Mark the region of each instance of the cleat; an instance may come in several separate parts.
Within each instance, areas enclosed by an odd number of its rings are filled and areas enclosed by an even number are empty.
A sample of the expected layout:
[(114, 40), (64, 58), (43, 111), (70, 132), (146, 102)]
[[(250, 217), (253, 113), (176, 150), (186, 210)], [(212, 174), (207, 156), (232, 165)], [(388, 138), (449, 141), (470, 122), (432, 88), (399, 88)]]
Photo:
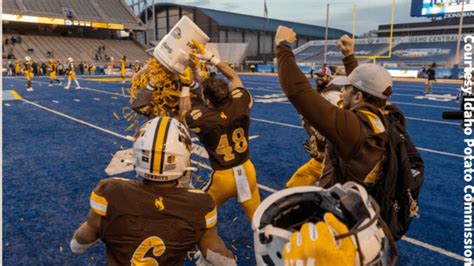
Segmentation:
[(81, 87), (77, 87), (74, 89), (78, 90), (82, 88)]
[(64, 87), (65, 90), (69, 90), (69, 87)]
[(31, 87), (32, 88), (27, 88), (27, 91), (30, 92), (35, 90)]

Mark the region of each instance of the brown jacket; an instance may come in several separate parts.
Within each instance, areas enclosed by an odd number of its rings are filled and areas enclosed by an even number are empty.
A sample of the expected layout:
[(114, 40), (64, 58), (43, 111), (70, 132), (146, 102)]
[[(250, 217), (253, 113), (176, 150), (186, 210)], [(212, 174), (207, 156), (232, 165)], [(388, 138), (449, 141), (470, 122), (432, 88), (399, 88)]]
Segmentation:
[[(373, 183), (381, 177), (388, 136), (386, 126), (383, 121), (382, 113), (376, 108), (368, 104), (361, 104), (349, 110), (341, 109), (332, 105), (313, 89), (303, 73), (299, 69), (295, 61), (294, 55), (290, 47), (283, 45), (277, 46), (278, 73), (281, 87), (286, 95), (301, 115), (330, 142), (328, 155), (320, 182), (320, 186), (327, 187), (337, 183), (343, 183), (347, 181), (354, 181), (367, 184)], [(354, 56), (349, 56), (343, 59), (348, 74), (357, 67), (357, 62)]]

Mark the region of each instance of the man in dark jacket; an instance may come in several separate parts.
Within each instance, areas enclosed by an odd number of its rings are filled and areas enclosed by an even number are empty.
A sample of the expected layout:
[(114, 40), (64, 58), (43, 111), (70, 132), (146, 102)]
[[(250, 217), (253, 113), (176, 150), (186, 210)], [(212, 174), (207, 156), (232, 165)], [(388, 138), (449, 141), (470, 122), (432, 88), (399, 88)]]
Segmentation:
[(386, 147), (388, 140), (388, 133), (384, 123), (382, 110), (391, 94), (392, 90), (392, 80), (390, 75), (383, 67), (370, 64), (365, 64), (358, 66), (354, 54), (354, 45), (352, 39), (344, 35), (337, 43), (345, 57), (343, 61), (348, 71), (349, 76), (335, 79), (334, 84), (344, 86), (341, 96), (343, 103), (343, 110), (331, 104), (312, 88), (305, 76), (299, 69), (295, 61), (295, 57), (289, 44), (293, 43), (296, 39), (296, 35), (292, 29), (280, 25), (275, 38), (277, 49), (278, 71), (281, 86), (286, 95), (297, 110), (314, 128), (327, 138), (329, 145), (322, 176), (319, 181), (319, 185), (323, 187), (329, 187), (337, 183), (344, 183), (348, 181), (354, 181), (369, 186), (381, 178), (386, 155)]

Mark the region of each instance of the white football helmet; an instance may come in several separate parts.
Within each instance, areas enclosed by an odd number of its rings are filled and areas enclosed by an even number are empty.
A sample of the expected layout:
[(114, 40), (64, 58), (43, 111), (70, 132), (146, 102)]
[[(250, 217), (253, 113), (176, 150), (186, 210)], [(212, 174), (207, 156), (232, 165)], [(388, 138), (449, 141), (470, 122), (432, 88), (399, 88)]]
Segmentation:
[(73, 58), (70, 57), (66, 60), (71, 63), (73, 62)]
[(157, 117), (146, 122), (139, 130), (137, 134), (137, 138), (133, 146), (134, 164), (135, 170), (140, 177), (154, 181), (165, 182), (175, 180), (186, 174), (186, 171), (193, 170), (190, 166), (190, 159), (192, 148), (192, 144), (190, 135), (186, 127), (175, 119), (168, 117)]
[(31, 57), (30, 56), (26, 56), (25, 59), (26, 62), (30, 62), (31, 61)]
[(260, 204), (255, 213), (252, 222), (252, 227), (254, 234), (254, 246), (257, 265), (283, 265), (283, 247), (290, 239), (293, 232), (299, 231), (302, 225), (307, 222), (316, 223), (323, 220), (323, 215), (327, 212), (331, 212), (348, 227), (353, 242), (358, 251), (354, 265), (360, 266), (363, 259), (363, 265), (389, 265), (390, 259), (388, 255), (390, 248), (392, 253), (392, 259), (396, 260), (397, 255), (395, 243), (386, 236), (391, 233), (386, 229), (380, 217), (377, 203), (369, 196), (363, 187), (353, 182), (348, 182), (343, 185), (338, 184), (328, 189), (314, 186), (298, 187), (283, 190), (270, 195)]

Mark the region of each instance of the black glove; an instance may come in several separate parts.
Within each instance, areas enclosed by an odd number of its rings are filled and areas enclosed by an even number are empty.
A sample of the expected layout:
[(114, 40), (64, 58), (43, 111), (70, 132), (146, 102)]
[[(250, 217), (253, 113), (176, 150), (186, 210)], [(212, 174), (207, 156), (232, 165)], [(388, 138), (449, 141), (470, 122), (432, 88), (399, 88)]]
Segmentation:
[(315, 149), (309, 140), (305, 140), (304, 145), (303, 143), (303, 147), (305, 151), (305, 152), (309, 154), (311, 158), (315, 159), (319, 161), (323, 161), (322, 160), (324, 156), (324, 155), (320, 153), (317, 149)]

